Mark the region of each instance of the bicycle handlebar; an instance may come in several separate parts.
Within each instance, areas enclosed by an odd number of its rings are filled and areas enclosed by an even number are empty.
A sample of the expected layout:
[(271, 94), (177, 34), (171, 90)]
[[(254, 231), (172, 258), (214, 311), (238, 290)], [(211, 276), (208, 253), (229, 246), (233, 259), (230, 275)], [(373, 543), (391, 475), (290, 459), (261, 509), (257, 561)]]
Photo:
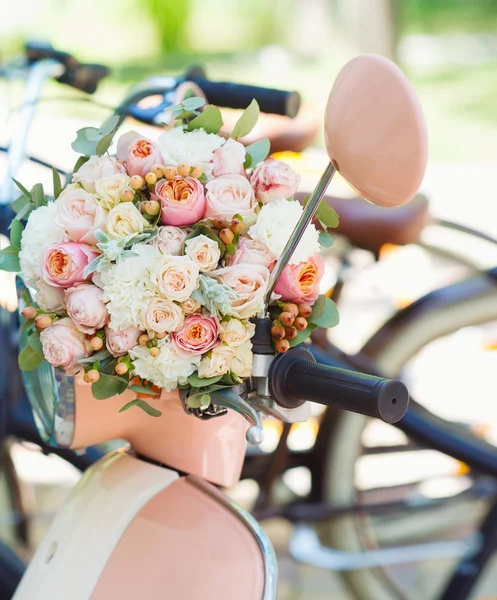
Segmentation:
[(391, 380), (317, 363), (311, 353), (303, 348), (291, 348), (287, 353), (278, 356), (272, 363), (269, 374), (270, 392), (273, 399), (284, 408), (296, 408), (308, 400), (321, 404), (338, 408), (380, 419), (390, 424), (398, 422), (406, 413), (409, 401), (409, 395), (406, 387), (400, 380)]

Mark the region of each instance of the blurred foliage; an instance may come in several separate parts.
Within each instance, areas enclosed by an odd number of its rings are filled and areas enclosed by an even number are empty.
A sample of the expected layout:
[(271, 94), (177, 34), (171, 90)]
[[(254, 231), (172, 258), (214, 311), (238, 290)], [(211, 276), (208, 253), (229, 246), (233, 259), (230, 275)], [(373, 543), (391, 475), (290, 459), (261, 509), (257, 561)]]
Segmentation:
[(189, 19), (191, 12), (192, 4), (191, 0), (140, 0), (139, 4), (149, 16), (151, 22), (155, 29), (161, 50), (166, 53), (173, 52), (184, 51), (188, 49), (188, 35)]
[(452, 31), (469, 31), (473, 32), (482, 31), (495, 31), (497, 26), (497, 0), (398, 0), (402, 14), (402, 29), (408, 32), (412, 31), (436, 34)]

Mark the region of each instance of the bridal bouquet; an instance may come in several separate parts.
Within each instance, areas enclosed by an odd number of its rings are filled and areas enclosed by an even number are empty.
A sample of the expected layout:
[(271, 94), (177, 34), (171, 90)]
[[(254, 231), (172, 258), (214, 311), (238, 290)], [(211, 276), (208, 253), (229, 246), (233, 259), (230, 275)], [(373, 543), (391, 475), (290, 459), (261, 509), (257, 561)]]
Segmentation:
[[(199, 112), (204, 100), (193, 97), (171, 108), (176, 125), (153, 141), (133, 131), (118, 138), (114, 154), (109, 154), (118, 120), (112, 117), (101, 129), (83, 128), (71, 146), (82, 154), (75, 166), (71, 181), (63, 187), (55, 170), (53, 198), (47, 198), (40, 183), (29, 191), (18, 183), (23, 195), (12, 204), (16, 215), (11, 225), (11, 245), (1, 253), (0, 269), (21, 272), (27, 288), (23, 296), (23, 326), (27, 341), (19, 356), (20, 369), (33, 370), (44, 360), (71, 377), (81, 370), (97, 400), (132, 390), (137, 396), (120, 410), (136, 405), (155, 417), (160, 414), (149, 402), (163, 390), (186, 389), (189, 407), (196, 408), (210, 404), (210, 392), (239, 383), (251, 375), (253, 323), (249, 320), (260, 313), (271, 272), (302, 213), (302, 205), (294, 198), (300, 178), (287, 164), (267, 157), (270, 145), (267, 139), (245, 148), (238, 140), (252, 129), (260, 112), (255, 100), (244, 112), (230, 135), (222, 131), (221, 112), (212, 105)], [(324, 296), (319, 296), (319, 285), (324, 269), (319, 246), (333, 241), (325, 229), (337, 223), (335, 212), (324, 203), (316, 214), (322, 225), (321, 231), (311, 224), (278, 282), (270, 309), (273, 320), (272, 335), (277, 353), (305, 340), (314, 327), (336, 325), (336, 307)]]

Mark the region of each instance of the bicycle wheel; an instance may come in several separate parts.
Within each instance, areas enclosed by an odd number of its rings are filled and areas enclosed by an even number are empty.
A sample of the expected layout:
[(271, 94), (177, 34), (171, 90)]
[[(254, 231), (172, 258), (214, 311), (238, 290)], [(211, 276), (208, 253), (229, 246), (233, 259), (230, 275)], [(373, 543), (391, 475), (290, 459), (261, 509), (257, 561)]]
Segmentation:
[[(487, 482), (484, 475), (470, 472), (465, 466), (438, 453), (414, 445), (399, 431), (355, 414), (342, 412), (334, 424), (334, 436), (328, 441), (323, 464), (323, 497), (328, 502), (341, 505), (357, 505), (363, 509), (353, 515), (334, 520), (324, 533), (325, 541), (337, 549), (362, 550), (450, 539), (474, 530), (487, 508), (487, 500), (470, 493)], [(497, 284), (494, 271), (431, 293), (395, 316), (365, 345), (364, 351), (383, 375), (407, 380), (414, 397), (447, 419), (447, 426), (452, 428), (450, 407), (436, 406), (437, 400), (449, 397), (448, 383), (452, 378), (460, 389), (467, 392), (478, 381), (488, 384), (485, 374), (495, 372), (489, 364), (497, 361), (491, 351), (497, 335)], [(435, 599), (459, 559), (442, 560), (345, 572), (344, 577), (355, 597), (365, 600)], [(440, 487), (448, 489), (447, 500), (421, 512), (405, 510), (387, 517), (374, 516), (368, 512), (367, 502), (399, 500), (417, 504), (440, 493)], [(447, 351), (451, 351), (449, 367), (442, 368)], [(497, 438), (495, 429), (486, 433), (493, 444)], [(468, 414), (475, 416), (479, 412), (473, 404)], [(480, 353), (468, 359), (478, 346)], [(395, 469), (395, 478), (388, 477)]]

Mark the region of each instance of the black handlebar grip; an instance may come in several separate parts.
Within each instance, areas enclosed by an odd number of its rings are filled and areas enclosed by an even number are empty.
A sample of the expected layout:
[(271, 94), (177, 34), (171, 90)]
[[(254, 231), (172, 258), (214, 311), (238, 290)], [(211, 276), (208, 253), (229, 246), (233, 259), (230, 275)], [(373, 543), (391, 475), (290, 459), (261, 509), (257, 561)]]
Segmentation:
[(389, 423), (395, 423), (401, 419), (407, 410), (410, 396), (405, 385), (400, 380), (390, 380), (340, 368), (319, 364), (309, 352), (303, 348), (294, 348), (274, 360), (269, 373), (271, 395), (276, 402), (285, 408), (295, 408), (307, 400), (377, 418)]
[(83, 64), (81, 63), (71, 68), (67, 68), (63, 74), (56, 78), (58, 82), (68, 85), (89, 94), (93, 94), (96, 90), (101, 80), (109, 75), (109, 68), (103, 65), (97, 64)]
[(210, 104), (228, 108), (241, 109), (245, 109), (255, 97), (262, 112), (287, 116), (292, 118), (296, 116), (300, 107), (301, 97), (297, 92), (292, 92), (269, 88), (226, 82), (214, 82), (204, 78), (195, 76), (190, 79), (201, 88)]

